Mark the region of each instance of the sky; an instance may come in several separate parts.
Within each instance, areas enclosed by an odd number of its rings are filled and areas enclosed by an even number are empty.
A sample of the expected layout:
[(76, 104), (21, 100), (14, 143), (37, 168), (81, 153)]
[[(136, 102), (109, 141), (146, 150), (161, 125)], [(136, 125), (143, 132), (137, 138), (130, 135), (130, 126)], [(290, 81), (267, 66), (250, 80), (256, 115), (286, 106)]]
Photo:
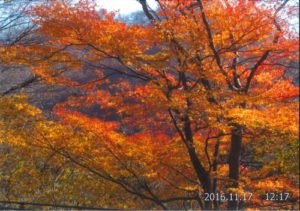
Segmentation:
[[(142, 10), (140, 3), (139, 4), (137, 0), (98, 0), (98, 5), (108, 10), (109, 11), (118, 11), (122, 14), (127, 14), (141, 10)], [(155, 4), (155, 0), (148, 0), (148, 2), (151, 8), (155, 8), (156, 2)]]

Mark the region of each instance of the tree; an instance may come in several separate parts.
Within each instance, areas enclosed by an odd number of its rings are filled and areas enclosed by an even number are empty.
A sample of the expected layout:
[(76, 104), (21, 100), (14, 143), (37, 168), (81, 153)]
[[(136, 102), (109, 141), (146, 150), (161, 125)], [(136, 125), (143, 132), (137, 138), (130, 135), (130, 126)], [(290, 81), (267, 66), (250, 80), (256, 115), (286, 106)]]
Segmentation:
[[(2, 0), (0, 3), (0, 50), (1, 54), (0, 63), (0, 73), (1, 83), (7, 82), (3, 86), (2, 84), (0, 91), (0, 95), (3, 96), (12, 93), (12, 92), (27, 86), (38, 80), (34, 75), (28, 74), (28, 71), (22, 66), (20, 66), (20, 62), (16, 61), (17, 60), (13, 58), (16, 56), (16, 49), (12, 50), (15, 45), (20, 45), (25, 46), (37, 41), (36, 37), (31, 35), (35, 29), (35, 25), (31, 21), (30, 17), (26, 16), (25, 11), (29, 9), (34, 3), (38, 3), (38, 0), (21, 0), (17, 1), (11, 0)], [(21, 80), (13, 81), (12, 78), (18, 73), (17, 69), (21, 73), (19, 73)], [(7, 48), (10, 48), (10, 51), (6, 51)], [(14, 63), (10, 63), (11, 60), (14, 60)], [(13, 75), (13, 77), (6, 77), (9, 76)]]
[[(37, 75), (46, 79), (50, 83), (79, 87), (85, 90), (85, 95), (71, 98), (63, 104), (57, 105), (55, 111), (65, 123), (89, 133), (100, 136), (85, 143), (83, 149), (76, 151), (63, 151), (63, 156), (92, 173), (121, 187), (126, 191), (163, 208), (171, 207), (174, 201), (177, 208), (182, 201), (185, 206), (192, 206), (196, 202), (198, 207), (206, 209), (217, 209), (225, 205), (216, 199), (204, 200), (202, 196), (224, 192), (228, 194), (245, 193), (247, 189), (255, 191), (253, 173), (264, 172), (265, 168), (256, 169), (252, 166), (241, 164), (241, 155), (243, 150), (247, 150), (250, 154), (262, 146), (258, 145), (259, 140), (271, 139), (275, 141), (285, 140), (284, 144), (288, 145), (297, 139), (298, 129), (298, 89), (285, 74), (285, 65), (298, 56), (298, 36), (288, 28), (288, 17), (292, 12), (287, 1), (200, 1), (168, 1), (162, 0), (158, 1), (159, 11), (150, 11), (145, 0), (140, 0), (145, 15), (151, 21), (151, 25), (128, 25), (114, 19), (114, 13), (109, 13), (104, 10), (97, 11), (95, 5), (85, 1), (74, 4), (51, 2), (35, 7), (31, 12), (33, 21), (38, 27), (37, 34), (46, 38), (44, 43), (24, 47), (20, 45), (15, 47), (23, 64), (29, 65)], [(87, 116), (82, 108), (97, 104), (105, 112), (98, 118)], [(93, 66), (94, 80), (85, 80), (73, 75), (84, 73), (86, 65)], [(236, 200), (228, 200), (228, 209), (235, 209), (252, 201), (240, 203)], [(103, 139), (106, 146), (99, 146), (100, 151), (95, 150), (90, 146), (96, 146)], [(94, 160), (87, 159), (91, 154)], [(112, 168), (111, 163), (118, 162)], [(241, 166), (244, 172), (240, 176)], [(256, 201), (264, 194), (260, 193)], [(113, 156), (113, 161), (107, 158)]]
[[(1, 190), (0, 195), (1, 207), (5, 208), (5, 202), (17, 201), (26, 203), (31, 202), (49, 205), (53, 207), (61, 205), (71, 205), (80, 207), (80, 205), (88, 208), (116, 208), (123, 209), (127, 206), (143, 207), (135, 199), (129, 196), (117, 186), (110, 183), (105, 182), (84, 169), (76, 167), (76, 163), (71, 162), (65, 157), (70, 154), (79, 156), (83, 159), (86, 154), (85, 147), (91, 146), (92, 142), (99, 141), (99, 137), (93, 139), (93, 135), (82, 133), (77, 130), (53, 121), (47, 119), (42, 113), (42, 111), (28, 104), (25, 96), (15, 96), (13, 97), (4, 97), (0, 99), (0, 153), (1, 157), (0, 162), (1, 171), (0, 176), (0, 186)], [(104, 150), (96, 145), (92, 145), (100, 151), (94, 153), (100, 153)], [(116, 193), (120, 194), (125, 198), (120, 198)], [(27, 205), (27, 209), (35, 208)], [(69, 154), (64, 154), (64, 149)], [(105, 158), (111, 159), (110, 155)]]

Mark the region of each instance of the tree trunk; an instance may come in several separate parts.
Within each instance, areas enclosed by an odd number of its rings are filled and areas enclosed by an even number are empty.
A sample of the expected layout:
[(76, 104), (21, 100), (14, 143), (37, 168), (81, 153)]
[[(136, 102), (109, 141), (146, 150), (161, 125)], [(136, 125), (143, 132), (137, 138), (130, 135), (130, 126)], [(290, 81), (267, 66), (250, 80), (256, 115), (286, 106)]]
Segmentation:
[[(210, 193), (212, 192), (211, 187), (211, 181), (209, 173), (207, 172), (201, 163), (197, 155), (193, 142), (193, 136), (191, 128), (190, 121), (188, 116), (185, 117), (184, 126), (184, 132), (186, 139), (186, 144), (189, 156), (195, 171), (204, 191), (204, 193)], [(212, 203), (209, 201), (205, 201), (204, 204), (204, 210), (208, 210), (212, 209)]]
[[(205, 171), (199, 160), (193, 147), (189, 147), (188, 151), (191, 161), (196, 172), (199, 180), (200, 180), (204, 193), (211, 193), (211, 181), (208, 172)], [(212, 207), (212, 203), (209, 201), (205, 201), (204, 204), (204, 209), (207, 210), (211, 209)]]
[[(228, 163), (229, 163), (229, 178), (231, 182), (230, 183), (230, 188), (238, 188), (239, 186), (239, 175), (240, 157), (242, 145), (242, 128), (241, 126), (237, 126), (232, 130), (231, 139), (231, 146)], [(238, 208), (239, 202), (234, 200), (230, 201), (228, 201), (227, 209), (231, 210), (237, 210)]]
[[(219, 153), (220, 139), (217, 139), (217, 142), (215, 146), (214, 156), (213, 167), (213, 172), (215, 172), (216, 174), (218, 167), (218, 159)], [(212, 191), (213, 193), (217, 194), (218, 188), (218, 180), (215, 176), (215, 178), (213, 178)], [(216, 200), (214, 202), (214, 208), (215, 210), (219, 210), (220, 208), (219, 209), (220, 202)]]

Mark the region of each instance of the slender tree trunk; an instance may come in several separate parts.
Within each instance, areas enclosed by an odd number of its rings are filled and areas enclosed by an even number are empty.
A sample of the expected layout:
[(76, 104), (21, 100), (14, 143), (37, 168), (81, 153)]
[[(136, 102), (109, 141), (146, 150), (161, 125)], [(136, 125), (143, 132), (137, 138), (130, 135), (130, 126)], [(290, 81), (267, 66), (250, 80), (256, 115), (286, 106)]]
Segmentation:
[[(217, 139), (217, 142), (215, 146), (214, 156), (213, 167), (213, 171), (216, 173), (217, 172), (218, 164), (219, 149), (220, 143), (220, 139)], [(218, 188), (218, 180), (217, 178), (213, 178), (212, 191), (213, 193), (217, 194)], [(214, 208), (215, 210), (219, 210), (219, 207), (220, 203), (219, 205), (220, 202), (216, 200), (214, 202)]]
[[(186, 144), (189, 156), (195, 171), (201, 184), (204, 191), (204, 193), (210, 193), (212, 192), (211, 185), (211, 180), (209, 174), (205, 169), (201, 163), (197, 155), (193, 142), (193, 136), (191, 128), (190, 121), (188, 116), (186, 116), (184, 123), (184, 131), (187, 143)], [(212, 203), (209, 201), (205, 201), (204, 204), (204, 210), (208, 210), (212, 209)]]
[[(231, 180), (229, 188), (238, 188), (239, 186), (239, 175), (240, 157), (242, 145), (242, 128), (241, 126), (237, 126), (232, 130), (231, 139), (231, 146), (228, 163), (229, 163), (229, 179)], [(238, 201), (228, 201), (227, 209), (231, 210), (237, 210), (239, 205)]]
[[(212, 189), (211, 180), (209, 172), (205, 170), (204, 166), (203, 166), (198, 157), (194, 146), (193, 133), (189, 116), (189, 110), (191, 106), (191, 101), (187, 97), (186, 101), (187, 105), (186, 115), (185, 113), (184, 122), (184, 128), (183, 128), (185, 139), (184, 141), (186, 145), (190, 159), (200, 182), (204, 191), (204, 193), (212, 193)], [(188, 87), (186, 77), (184, 72), (181, 72), (180, 75), (181, 80), (185, 90), (188, 90)], [(204, 201), (204, 209), (207, 210), (211, 210), (212, 208), (212, 202), (210, 201)]]
[[(204, 191), (204, 193), (211, 193), (211, 180), (209, 176), (208, 172), (204, 171), (204, 169), (199, 161), (194, 148), (193, 147), (189, 147), (188, 151), (191, 161), (199, 179), (202, 185), (202, 187)], [(205, 201), (204, 204), (204, 209), (207, 210), (211, 209), (212, 208), (211, 204), (213, 204), (209, 201)]]

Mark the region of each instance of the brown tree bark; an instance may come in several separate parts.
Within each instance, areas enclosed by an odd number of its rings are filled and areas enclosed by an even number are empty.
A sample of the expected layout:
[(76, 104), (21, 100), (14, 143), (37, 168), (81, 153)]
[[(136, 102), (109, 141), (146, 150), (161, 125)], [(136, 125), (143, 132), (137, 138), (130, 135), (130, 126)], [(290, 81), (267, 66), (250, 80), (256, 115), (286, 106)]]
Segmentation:
[[(193, 137), (189, 118), (187, 115), (185, 120), (184, 127), (184, 132), (186, 139), (186, 143), (189, 156), (195, 171), (197, 175), (200, 182), (201, 182), (204, 193), (210, 193), (212, 192), (211, 187), (211, 180), (209, 174), (205, 169), (201, 163), (198, 157), (195, 149), (193, 143)], [(212, 205), (211, 201), (205, 201), (204, 204), (204, 210), (208, 210), (212, 209)]]
[[(238, 188), (239, 186), (239, 175), (240, 157), (242, 145), (242, 128), (241, 126), (237, 126), (232, 130), (231, 139), (231, 148), (230, 150), (228, 163), (229, 165), (229, 178), (231, 182), (229, 187), (232, 188)], [(227, 208), (230, 210), (237, 210), (238, 208), (239, 202), (235, 200), (230, 200), (232, 201), (228, 201)]]
[[(214, 155), (213, 168), (213, 172), (217, 172), (218, 166), (219, 146), (220, 148), (220, 140), (218, 137), (215, 147)], [(213, 178), (212, 188), (212, 192), (216, 194), (217, 194), (218, 188), (218, 180), (215, 176), (215, 178)], [(219, 209), (220, 202), (215, 200), (214, 203), (214, 208), (215, 210), (219, 210), (220, 208)]]

